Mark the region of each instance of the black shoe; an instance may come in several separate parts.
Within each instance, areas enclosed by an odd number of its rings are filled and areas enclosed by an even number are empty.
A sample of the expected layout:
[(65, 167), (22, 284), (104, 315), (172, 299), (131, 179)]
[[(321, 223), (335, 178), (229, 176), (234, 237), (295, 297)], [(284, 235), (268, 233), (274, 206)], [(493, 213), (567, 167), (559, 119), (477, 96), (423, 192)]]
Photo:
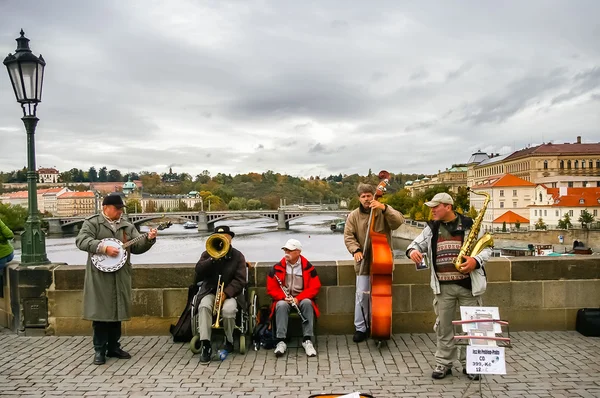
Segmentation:
[(234, 350), (234, 344), (228, 341), (224, 344), (223, 349), (229, 353), (232, 353)]
[(106, 363), (106, 357), (104, 352), (96, 351), (98, 352), (95, 352), (93, 363), (95, 365), (101, 365)]
[(109, 351), (106, 356), (109, 357), (113, 357), (119, 359), (130, 359), (131, 357), (131, 355), (120, 348), (119, 348), (116, 350), (111, 352)]
[(468, 374), (465, 367), (464, 369), (463, 367), (462, 373), (467, 376), (470, 380), (476, 381), (480, 380), (481, 377), (480, 374)]
[(209, 343), (202, 345), (199, 362), (202, 364), (207, 364), (211, 362), (212, 354), (212, 348), (209, 341)]
[(358, 331), (357, 331), (354, 333), (353, 340), (356, 344), (357, 343), (361, 342), (365, 340), (366, 340), (367, 336), (366, 332)]
[(452, 372), (451, 367), (447, 367), (443, 365), (437, 364), (432, 374), (432, 378), (435, 379), (442, 379), (449, 375), (452, 375)]

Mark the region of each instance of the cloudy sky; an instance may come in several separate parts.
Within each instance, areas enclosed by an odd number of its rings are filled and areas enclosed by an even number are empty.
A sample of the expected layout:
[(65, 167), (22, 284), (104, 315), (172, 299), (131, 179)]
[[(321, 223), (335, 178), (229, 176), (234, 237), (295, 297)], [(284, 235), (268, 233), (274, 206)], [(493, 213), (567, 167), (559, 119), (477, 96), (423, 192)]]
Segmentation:
[[(39, 124), (36, 134), (37, 166), (65, 169), (107, 166), (125, 171), (187, 172), (193, 175), (205, 170), (235, 174), (270, 170), (300, 176), (360, 173), (385, 169), (397, 173), (434, 173), (467, 160), (475, 150), (503, 153), (543, 142), (574, 142), (579, 135), (583, 142), (600, 142), (600, 1), (558, 1), (368, 1), (326, 0), (314, 1), (280, 0), (264, 1), (138, 0), (68, 1), (0, 0), (0, 55), (15, 51), (18, 32), (23, 27), (35, 55), (42, 53), (47, 63), (43, 99), (38, 109)], [(26, 136), (6, 71), (0, 74), (0, 170), (7, 171), (26, 166)]]

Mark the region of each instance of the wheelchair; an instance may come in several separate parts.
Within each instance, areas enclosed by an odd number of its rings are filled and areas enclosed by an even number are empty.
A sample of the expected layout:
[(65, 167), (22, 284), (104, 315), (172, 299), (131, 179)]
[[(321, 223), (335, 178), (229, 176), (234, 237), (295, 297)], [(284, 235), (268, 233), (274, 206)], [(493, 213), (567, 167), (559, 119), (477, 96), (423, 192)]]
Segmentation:
[[(234, 346), (236, 337), (239, 339), (239, 350), (241, 354), (245, 354), (248, 349), (248, 344), (251, 340), (256, 324), (259, 310), (258, 297), (253, 289), (250, 293), (247, 285), (242, 292), (244, 296), (247, 308), (243, 308), (238, 305), (238, 310), (236, 316), (234, 331)], [(197, 309), (200, 303), (199, 291), (192, 299), (191, 308), (191, 324), (193, 336), (190, 342), (190, 350), (195, 354), (199, 353), (201, 349), (200, 338), (198, 330), (198, 318)], [(212, 330), (223, 330), (223, 326), (217, 327), (212, 326)], [(249, 263), (247, 263), (246, 272), (246, 281), (248, 281), (248, 273)], [(213, 326), (215, 322), (215, 316), (213, 316)]]

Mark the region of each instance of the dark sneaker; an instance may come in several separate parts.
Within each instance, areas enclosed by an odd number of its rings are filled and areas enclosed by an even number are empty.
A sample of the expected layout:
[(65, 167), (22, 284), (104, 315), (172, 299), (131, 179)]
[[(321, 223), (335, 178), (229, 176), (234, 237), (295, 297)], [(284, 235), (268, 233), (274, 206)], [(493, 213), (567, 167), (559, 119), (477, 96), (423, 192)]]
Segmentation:
[(354, 333), (353, 340), (356, 344), (357, 343), (361, 342), (365, 340), (366, 340), (367, 336), (366, 332), (358, 331), (357, 331)]
[(452, 375), (452, 372), (451, 367), (447, 367), (443, 365), (438, 364), (434, 369), (432, 376), (433, 379), (442, 379), (449, 375)]
[(108, 352), (106, 356), (108, 357), (112, 357), (120, 359), (130, 359), (131, 357), (131, 355), (125, 351), (119, 348), (117, 350), (110, 352)]
[(212, 354), (212, 346), (211, 348), (210, 343), (208, 344), (203, 344), (201, 349), (199, 362), (202, 364), (208, 364), (211, 362)]
[(234, 350), (234, 344), (228, 341), (224, 344), (223, 349), (229, 353), (232, 353)]
[(468, 374), (465, 367), (464, 369), (463, 367), (462, 373), (467, 376), (470, 380), (476, 381), (480, 380), (481, 377), (480, 374)]
[(101, 365), (106, 363), (106, 357), (104, 352), (95, 352), (93, 363), (95, 365)]

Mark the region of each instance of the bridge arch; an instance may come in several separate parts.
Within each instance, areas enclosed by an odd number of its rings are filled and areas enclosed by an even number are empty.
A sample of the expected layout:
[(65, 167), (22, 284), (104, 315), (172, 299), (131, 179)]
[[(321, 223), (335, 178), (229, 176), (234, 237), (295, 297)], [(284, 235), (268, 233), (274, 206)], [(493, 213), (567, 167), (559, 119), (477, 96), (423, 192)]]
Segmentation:
[[(236, 216), (246, 216), (251, 215), (271, 219), (277, 222), (277, 229), (289, 229), (289, 222), (302, 217), (316, 215), (326, 215), (347, 216), (349, 210), (329, 211), (316, 211), (308, 210), (292, 211), (280, 209), (278, 210), (238, 211), (189, 212), (140, 213), (129, 214), (128, 218), (134, 225), (138, 226), (147, 221), (158, 220), (164, 217), (175, 218), (187, 221), (193, 221), (198, 222), (198, 231), (212, 231), (216, 222)], [(64, 232), (72, 232), (77, 229), (86, 217), (80, 216), (76, 217), (54, 217), (45, 219), (49, 225), (50, 234), (60, 234)]]

